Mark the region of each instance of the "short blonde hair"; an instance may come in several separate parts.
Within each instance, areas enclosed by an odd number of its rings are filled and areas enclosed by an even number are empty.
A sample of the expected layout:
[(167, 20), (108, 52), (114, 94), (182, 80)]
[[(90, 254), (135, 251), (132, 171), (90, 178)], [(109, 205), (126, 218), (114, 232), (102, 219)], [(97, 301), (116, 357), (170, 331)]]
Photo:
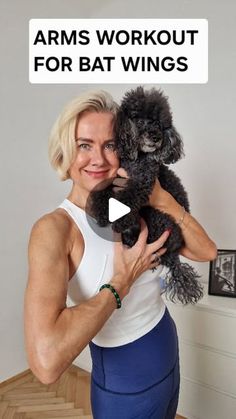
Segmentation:
[(49, 160), (52, 166), (57, 172), (61, 180), (65, 180), (70, 178), (68, 171), (75, 157), (76, 152), (75, 135), (76, 128), (79, 117), (84, 111), (105, 112), (111, 112), (115, 117), (117, 113), (118, 107), (117, 103), (113, 99), (111, 95), (107, 92), (102, 90), (91, 91), (79, 96), (68, 103), (59, 116), (52, 128), (49, 138), (49, 147), (48, 152), (49, 156)]

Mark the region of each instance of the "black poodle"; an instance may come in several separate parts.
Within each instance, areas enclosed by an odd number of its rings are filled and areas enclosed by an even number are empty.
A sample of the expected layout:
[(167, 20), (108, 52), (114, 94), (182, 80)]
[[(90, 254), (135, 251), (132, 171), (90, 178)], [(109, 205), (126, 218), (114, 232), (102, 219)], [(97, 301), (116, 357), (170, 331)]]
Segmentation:
[(155, 241), (165, 230), (171, 228), (171, 233), (165, 244), (167, 251), (161, 258), (161, 263), (169, 268), (169, 272), (166, 278), (165, 293), (172, 302), (179, 300), (182, 304), (195, 303), (203, 296), (203, 289), (201, 283), (196, 279), (200, 277), (189, 264), (180, 262), (179, 252), (184, 243), (180, 227), (171, 216), (152, 207), (147, 203), (157, 177), (160, 182), (162, 188), (169, 192), (184, 209), (189, 212), (189, 204), (187, 195), (178, 177), (166, 165), (177, 162), (183, 155), (183, 144), (181, 138), (172, 123), (172, 116), (167, 99), (161, 90), (153, 89), (146, 91), (141, 87), (126, 93), (121, 103), (117, 117), (115, 130), (116, 134), (116, 145), (121, 167), (125, 169), (128, 174), (129, 178), (125, 187), (114, 192), (112, 184), (102, 190), (92, 192), (89, 202), (90, 209), (100, 226), (105, 226), (109, 223), (108, 214), (108, 199), (113, 197), (131, 208), (130, 213), (112, 223), (113, 230), (121, 233), (123, 243), (131, 247), (136, 243), (140, 232), (140, 217), (144, 218), (148, 227), (148, 233), (147, 244)]

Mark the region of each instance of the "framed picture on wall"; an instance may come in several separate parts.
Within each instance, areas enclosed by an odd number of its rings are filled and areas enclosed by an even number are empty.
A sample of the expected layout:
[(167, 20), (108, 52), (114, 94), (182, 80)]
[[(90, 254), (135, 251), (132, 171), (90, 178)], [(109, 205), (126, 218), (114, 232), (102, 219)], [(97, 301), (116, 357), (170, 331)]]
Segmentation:
[(208, 294), (213, 295), (223, 296), (230, 297), (236, 297), (236, 250), (230, 250), (218, 249), (218, 255), (215, 260), (210, 262), (209, 283)]

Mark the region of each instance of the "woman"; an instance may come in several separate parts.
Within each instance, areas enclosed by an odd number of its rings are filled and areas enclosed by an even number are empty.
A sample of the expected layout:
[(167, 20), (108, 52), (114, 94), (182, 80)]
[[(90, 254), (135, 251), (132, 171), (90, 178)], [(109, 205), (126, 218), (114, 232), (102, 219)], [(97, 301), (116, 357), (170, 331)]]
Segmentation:
[[(88, 196), (92, 190), (113, 182), (117, 174), (126, 175), (119, 164), (114, 145), (113, 126), (118, 108), (109, 94), (101, 91), (86, 94), (69, 103), (57, 120), (52, 130), (49, 147), (49, 155), (52, 166), (57, 170), (62, 180), (71, 179), (73, 184), (70, 194), (56, 210), (40, 218), (32, 228), (29, 244), (29, 277), (25, 299), (25, 325), (26, 347), (30, 366), (35, 375), (45, 384), (54, 383), (85, 347), (89, 343), (93, 364), (91, 390), (91, 403), (94, 419), (133, 418), (171, 419), (175, 417), (178, 402), (179, 382), (178, 342), (175, 325), (161, 297), (158, 277), (162, 271), (160, 257), (165, 251), (165, 242), (171, 232), (166, 230), (156, 242), (146, 245), (147, 227), (142, 219), (140, 236), (135, 245), (129, 249), (122, 245), (119, 235), (114, 236), (114, 242), (104, 239), (102, 231), (95, 233), (91, 227), (93, 219), (85, 212)], [(172, 215), (177, 221), (181, 220), (181, 227), (185, 241), (181, 254), (192, 260), (205, 261), (216, 258), (216, 247), (199, 223), (188, 212), (182, 217), (182, 207), (157, 182), (150, 197), (151, 205)], [(70, 307), (65, 306), (68, 292), (76, 305)], [(104, 283), (109, 285), (101, 289)]]

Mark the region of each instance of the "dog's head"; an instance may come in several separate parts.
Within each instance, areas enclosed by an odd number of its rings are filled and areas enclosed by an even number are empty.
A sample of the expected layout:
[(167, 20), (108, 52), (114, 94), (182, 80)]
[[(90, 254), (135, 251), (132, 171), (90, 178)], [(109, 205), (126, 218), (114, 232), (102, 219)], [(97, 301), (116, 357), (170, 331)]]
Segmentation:
[(172, 123), (172, 116), (167, 98), (161, 90), (152, 89), (145, 91), (141, 86), (126, 93), (123, 99), (117, 116), (116, 129), (116, 143), (117, 149), (121, 162), (127, 160), (136, 161), (140, 158), (145, 156), (157, 162), (167, 164), (176, 162), (184, 155), (183, 150), (183, 144), (181, 138)]

